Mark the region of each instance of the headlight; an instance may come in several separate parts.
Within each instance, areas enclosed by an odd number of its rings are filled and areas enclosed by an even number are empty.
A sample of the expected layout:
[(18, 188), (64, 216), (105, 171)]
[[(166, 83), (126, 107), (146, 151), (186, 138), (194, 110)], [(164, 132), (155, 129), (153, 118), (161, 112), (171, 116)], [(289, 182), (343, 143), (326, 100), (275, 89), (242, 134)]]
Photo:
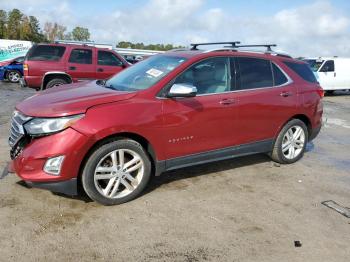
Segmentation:
[(74, 124), (77, 121), (81, 119), (84, 115), (85, 114), (79, 114), (81, 115), (76, 115), (72, 116), (55, 118), (34, 118), (25, 124), (24, 125), (25, 130), (26, 130), (29, 135), (43, 135), (58, 132), (63, 130)]

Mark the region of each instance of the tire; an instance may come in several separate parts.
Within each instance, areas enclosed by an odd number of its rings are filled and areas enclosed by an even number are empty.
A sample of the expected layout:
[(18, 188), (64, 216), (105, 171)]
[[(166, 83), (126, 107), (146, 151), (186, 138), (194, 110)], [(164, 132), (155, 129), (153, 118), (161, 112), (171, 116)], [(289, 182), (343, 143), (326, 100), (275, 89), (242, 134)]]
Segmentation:
[(14, 83), (18, 83), (20, 79), (22, 76), (20, 72), (16, 70), (11, 70), (7, 72), (6, 77), (7, 78), (9, 82)]
[[(147, 185), (151, 176), (151, 162), (149, 156), (138, 142), (128, 139), (121, 139), (101, 146), (92, 153), (88, 159), (84, 167), (81, 179), (84, 190), (91, 199), (103, 205), (115, 205), (124, 203), (132, 200), (140, 195)], [(131, 172), (123, 172), (126, 167)], [(131, 161), (135, 161), (133, 165), (128, 165)], [(113, 159), (113, 153), (114, 155), (114, 162)]]
[(67, 84), (69, 83), (65, 80), (61, 78), (56, 78), (51, 80), (46, 84), (45, 89), (51, 88), (55, 86), (59, 86), (62, 85)]
[[(308, 139), (308, 130), (304, 122), (298, 119), (293, 119), (285, 124), (285, 125), (280, 132), (276, 140), (274, 145), (273, 150), (270, 155), (273, 161), (283, 164), (290, 164), (295, 162), (299, 160), (303, 155), (305, 151), (306, 146)], [(293, 139), (291, 139), (291, 133), (289, 132), (293, 132)], [(297, 129), (299, 133), (300, 131), (300, 136), (298, 136)], [(292, 153), (294, 149), (294, 154)]]

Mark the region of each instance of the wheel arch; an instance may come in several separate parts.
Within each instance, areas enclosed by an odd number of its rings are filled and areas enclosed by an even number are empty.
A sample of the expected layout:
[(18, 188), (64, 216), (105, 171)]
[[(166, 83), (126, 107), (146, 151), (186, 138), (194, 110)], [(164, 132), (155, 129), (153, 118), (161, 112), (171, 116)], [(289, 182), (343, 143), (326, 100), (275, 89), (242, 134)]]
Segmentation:
[(73, 82), (71, 76), (68, 74), (64, 72), (55, 71), (53, 72), (49, 72), (45, 73), (42, 81), (41, 88), (39, 89), (43, 90), (47, 88), (46, 87), (47, 83), (53, 79), (58, 78), (64, 79), (65, 80), (69, 83), (71, 83)]
[(293, 119), (298, 119), (302, 121), (306, 125), (308, 133), (308, 136), (310, 136), (312, 130), (312, 126), (310, 118), (307, 115), (303, 114), (297, 114), (291, 117), (281, 125), (278, 131), (275, 136), (275, 138), (277, 137), (279, 133), (286, 124)]
[(83, 159), (80, 164), (78, 176), (79, 180), (78, 180), (80, 184), (81, 182), (81, 177), (83, 169), (88, 159), (91, 155), (97, 148), (110, 142), (122, 139), (131, 139), (141, 144), (141, 146), (145, 149), (149, 156), (151, 161), (152, 170), (152, 174), (156, 174), (157, 175), (159, 174), (157, 164), (157, 156), (155, 151), (153, 147), (149, 141), (144, 137), (136, 133), (130, 132), (119, 132), (121, 133), (116, 133), (103, 138), (95, 142), (90, 148), (85, 155)]

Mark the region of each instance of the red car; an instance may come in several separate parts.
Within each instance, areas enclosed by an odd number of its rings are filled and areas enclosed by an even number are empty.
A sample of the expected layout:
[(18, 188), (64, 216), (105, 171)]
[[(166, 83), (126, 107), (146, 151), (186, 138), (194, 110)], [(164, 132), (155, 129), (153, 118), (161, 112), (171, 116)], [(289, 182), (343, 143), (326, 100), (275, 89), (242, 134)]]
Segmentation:
[(24, 63), (24, 77), (21, 81), (21, 85), (30, 87), (39, 90), (43, 90), (54, 86), (76, 82), (83, 80), (100, 79), (107, 79), (130, 65), (124, 58), (114, 51), (106, 48), (99, 48), (84, 44), (67, 44), (56, 43), (54, 44), (41, 44), (35, 45), (29, 50)]
[(197, 50), (197, 44), (193, 50), (169, 52), (151, 57), (132, 66), (106, 81), (93, 81), (73, 84), (46, 90), (18, 104), (14, 113), (9, 141), (12, 161), (9, 168), (30, 185), (68, 194), (76, 194), (79, 183), (91, 199), (106, 205), (120, 204), (135, 198), (144, 190), (152, 174), (158, 175), (165, 171), (249, 154), (268, 153), (274, 161), (285, 164), (293, 163), (302, 157), (307, 143), (316, 137), (320, 130), (323, 110), (322, 98), (323, 92), (307, 63), (273, 52), (253, 52), (241, 51), (240, 47)]

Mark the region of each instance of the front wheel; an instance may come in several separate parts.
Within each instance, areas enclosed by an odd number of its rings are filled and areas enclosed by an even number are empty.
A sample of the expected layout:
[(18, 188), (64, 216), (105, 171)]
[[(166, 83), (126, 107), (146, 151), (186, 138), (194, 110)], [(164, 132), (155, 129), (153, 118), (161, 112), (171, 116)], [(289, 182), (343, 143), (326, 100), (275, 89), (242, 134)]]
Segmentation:
[(85, 191), (91, 199), (104, 205), (114, 205), (123, 203), (131, 200), (140, 195), (148, 183), (151, 175), (151, 162), (147, 154), (141, 145), (134, 140), (126, 139), (121, 139), (101, 146), (90, 156), (84, 168), (82, 176), (82, 184)]
[(286, 124), (282, 129), (279, 134), (275, 142), (273, 150), (271, 154), (271, 158), (278, 163), (287, 164), (293, 163), (299, 160), (304, 154), (308, 138), (308, 131), (306, 126), (304, 122), (298, 119), (293, 119)]
[(7, 80), (8, 78), (9, 82), (14, 83), (20, 82), (19, 81), (21, 77), (21, 76), (20, 72), (19, 72), (15, 70), (12, 70), (8, 72), (7, 75)]

